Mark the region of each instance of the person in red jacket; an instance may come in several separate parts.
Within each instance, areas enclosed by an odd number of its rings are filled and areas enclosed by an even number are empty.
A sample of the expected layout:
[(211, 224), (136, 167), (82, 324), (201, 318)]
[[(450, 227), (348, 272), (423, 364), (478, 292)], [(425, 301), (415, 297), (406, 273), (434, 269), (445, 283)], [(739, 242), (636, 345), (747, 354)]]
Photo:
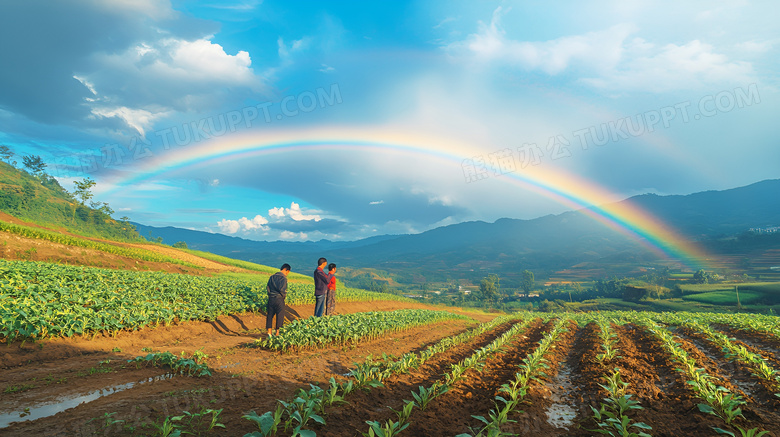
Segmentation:
[(318, 265), (313, 274), (315, 289), (315, 304), (314, 317), (322, 317), (325, 307), (325, 303), (327, 295), (327, 286), (330, 281), (331, 276), (324, 272), (327, 265), (327, 259), (323, 257), (318, 259), (317, 265)]
[(325, 315), (335, 315), (335, 306), (336, 284), (336, 277), (335, 277), (337, 268), (335, 263), (328, 264), (328, 273), (331, 277), (327, 287), (326, 304)]

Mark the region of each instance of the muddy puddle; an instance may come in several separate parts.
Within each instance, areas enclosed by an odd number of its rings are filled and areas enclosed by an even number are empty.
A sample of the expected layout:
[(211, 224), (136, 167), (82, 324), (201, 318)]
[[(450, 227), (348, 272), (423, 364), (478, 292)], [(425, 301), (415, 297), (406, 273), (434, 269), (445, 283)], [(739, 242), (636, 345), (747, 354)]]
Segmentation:
[(20, 410), (11, 412), (0, 412), (0, 429), (8, 427), (11, 423), (35, 420), (51, 416), (63, 411), (74, 408), (82, 404), (94, 401), (102, 397), (130, 389), (136, 386), (147, 383), (169, 379), (175, 376), (174, 374), (165, 374), (154, 377), (151, 377), (144, 380), (133, 382), (123, 384), (101, 389), (85, 394), (59, 398), (55, 400), (35, 405), (28, 406)]
[(553, 404), (546, 410), (547, 418), (547, 423), (557, 428), (569, 429), (573, 424), (577, 413), (573, 405), (574, 401), (573, 397), (574, 388), (571, 382), (571, 368), (565, 360), (561, 365), (556, 377), (547, 386), (551, 393), (550, 398)]

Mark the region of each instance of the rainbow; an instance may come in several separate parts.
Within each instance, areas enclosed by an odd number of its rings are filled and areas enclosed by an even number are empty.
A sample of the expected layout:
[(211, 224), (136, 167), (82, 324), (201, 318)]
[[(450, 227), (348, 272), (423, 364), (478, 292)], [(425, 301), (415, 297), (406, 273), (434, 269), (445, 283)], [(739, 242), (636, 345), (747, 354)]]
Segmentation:
[[(300, 131), (279, 131), (228, 135), (185, 146), (164, 155), (143, 161), (137, 170), (123, 173), (131, 175), (107, 180), (114, 187), (104, 193), (109, 194), (121, 188), (164, 176), (176, 171), (252, 157), (290, 151), (322, 149), (337, 150), (372, 150), (402, 154), (420, 155), (449, 162), (461, 168), (465, 159), (487, 155), (474, 145), (456, 140), (380, 131), (376, 129), (343, 128), (339, 129), (312, 129)], [(528, 166), (499, 176), (502, 180), (550, 198), (567, 207), (580, 211), (612, 229), (634, 239), (659, 256), (679, 260), (690, 268), (704, 268), (712, 258), (694, 243), (681, 235), (648, 212), (628, 202), (620, 202), (617, 195), (595, 184), (572, 175), (542, 166)]]

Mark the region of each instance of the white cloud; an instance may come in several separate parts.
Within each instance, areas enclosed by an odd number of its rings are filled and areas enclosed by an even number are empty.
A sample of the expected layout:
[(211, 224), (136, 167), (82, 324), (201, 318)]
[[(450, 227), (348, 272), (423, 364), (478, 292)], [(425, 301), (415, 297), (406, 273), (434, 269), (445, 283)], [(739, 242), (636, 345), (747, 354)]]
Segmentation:
[(238, 221), (234, 220), (223, 219), (217, 223), (218, 226), (221, 232), (229, 234), (234, 234), (240, 231), (241, 227), (240, 223)]
[(267, 228), (262, 225), (268, 224), (268, 220), (260, 215), (256, 215), (253, 219), (247, 219), (245, 216), (238, 220), (243, 229), (248, 231), (252, 230), (257, 229), (267, 230)]
[(376, 205), (383, 204), (384, 202), (384, 200), (381, 200), (377, 201), (373, 201), (369, 202), (369, 205)]
[(303, 241), (308, 239), (308, 235), (306, 233), (302, 232), (297, 233), (285, 230), (281, 232), (279, 238), (283, 239), (284, 240), (299, 240)]
[(321, 220), (320, 216), (316, 214), (307, 214), (301, 209), (299, 203), (291, 202), (290, 208), (276, 207), (268, 210), (269, 216), (282, 220), (285, 216), (290, 218), (295, 221), (308, 221), (313, 220), (317, 222)]
[(255, 74), (249, 52), (239, 51), (233, 55), (226, 53), (222, 46), (211, 41), (210, 36), (194, 40), (167, 37), (162, 39), (139, 42), (119, 53), (97, 53), (92, 56), (92, 65), (75, 76), (94, 96), (86, 99), (94, 118), (118, 118), (143, 135), (155, 121), (179, 111), (189, 112), (210, 109), (228, 97), (228, 92), (241, 88), (260, 93), (265, 91), (265, 79)]
[[(538, 70), (553, 76), (566, 72), (578, 77), (580, 82), (596, 88), (611, 90), (639, 90), (655, 92), (664, 92), (718, 84), (739, 84), (756, 82), (752, 64), (746, 61), (731, 59), (712, 45), (697, 38), (684, 43), (659, 44), (638, 37), (628, 38), (641, 31), (636, 25), (629, 23), (617, 24), (605, 29), (543, 41), (520, 41), (509, 38), (502, 25), (502, 19), (509, 10), (499, 7), (494, 10), (490, 24), (478, 23), (478, 32), (471, 34), (464, 40), (449, 44), (446, 49), (457, 57), (482, 68), (494, 64), (507, 65), (529, 71)], [(750, 41), (737, 45), (736, 53), (753, 55), (763, 53), (771, 49), (772, 43)]]
[(735, 44), (735, 49), (741, 52), (747, 52), (753, 54), (762, 54), (768, 52), (774, 48), (776, 41), (758, 41), (752, 40), (739, 43)]
[(124, 106), (112, 108), (93, 108), (91, 113), (96, 116), (104, 118), (118, 118), (124, 121), (130, 127), (136, 130), (141, 136), (145, 136), (145, 131), (152, 126), (154, 121), (168, 115), (169, 112), (165, 111), (155, 113), (142, 109), (133, 109)]
[(239, 232), (247, 232), (259, 230), (263, 231), (267, 231), (269, 227), (263, 226), (268, 224), (268, 220), (260, 215), (256, 215), (254, 218), (250, 219), (243, 217), (238, 220), (223, 219), (217, 223), (220, 231), (230, 234), (235, 234)]
[(273, 208), (268, 210), (268, 215), (275, 218), (279, 219), (284, 217), (284, 208), (282, 207), (275, 207)]
[(170, 56), (170, 62), (165, 62), (158, 59), (156, 63), (161, 72), (174, 76), (183, 76), (190, 80), (209, 82), (216, 78), (221, 82), (247, 86), (251, 88), (259, 88), (259, 83), (251, 68), (251, 60), (248, 52), (240, 51), (235, 55), (230, 55), (225, 52), (222, 46), (213, 43), (207, 39), (200, 39), (193, 41), (171, 39), (163, 41), (162, 49), (167, 49)]
[(428, 202), (431, 206), (437, 204), (447, 206), (452, 206), (454, 203), (454, 199), (450, 196), (446, 195), (442, 195), (438, 196), (434, 195), (429, 197)]
[(637, 38), (633, 43), (632, 59), (624, 63), (619, 67), (601, 77), (581, 79), (585, 83), (600, 88), (609, 89), (640, 90), (660, 92), (697, 88), (707, 84), (742, 84), (754, 81), (752, 65), (748, 62), (730, 60), (726, 55), (716, 52), (712, 46), (695, 39), (683, 45), (668, 44), (660, 48)]
[(502, 16), (508, 11), (499, 6), (494, 12), (490, 24), (479, 23), (480, 31), (469, 36), (466, 40), (450, 44), (448, 49), (454, 53), (473, 57), (474, 61), (481, 63), (486, 62), (508, 63), (529, 70), (540, 70), (552, 75), (558, 74), (575, 65), (592, 70), (604, 70), (615, 66), (620, 60), (623, 54), (623, 41), (637, 29), (632, 24), (619, 24), (602, 31), (589, 32), (581, 35), (565, 36), (552, 40), (540, 42), (517, 41), (508, 38), (501, 24)]

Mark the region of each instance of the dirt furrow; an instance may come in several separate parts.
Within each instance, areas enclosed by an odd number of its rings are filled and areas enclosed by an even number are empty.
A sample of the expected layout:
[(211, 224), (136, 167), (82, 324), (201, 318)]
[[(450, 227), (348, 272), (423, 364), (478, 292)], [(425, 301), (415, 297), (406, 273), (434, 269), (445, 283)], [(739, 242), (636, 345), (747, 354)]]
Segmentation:
[(471, 370), (465, 374), (465, 378), (457, 383), (448, 392), (437, 398), (423, 411), (415, 411), (410, 420), (411, 424), (407, 430), (409, 435), (444, 436), (452, 436), (469, 431), (470, 427), (479, 428), (480, 422), (472, 418), (471, 415), (487, 415), (488, 410), (492, 407), (494, 398), (502, 384), (511, 380), (519, 369), (517, 367), (525, 356), (535, 348), (537, 343), (552, 326), (552, 321), (542, 325), (538, 319), (528, 327), (507, 345), (503, 353), (498, 353), (488, 358), (481, 372)]
[[(760, 422), (768, 424), (775, 424), (775, 426), (762, 426), (762, 429), (780, 432), (780, 415), (778, 411), (780, 407), (780, 399), (775, 394), (775, 387), (764, 380), (752, 374), (751, 369), (746, 365), (738, 361), (727, 359), (723, 350), (710, 340), (707, 336), (687, 328), (678, 328), (679, 332), (683, 337), (690, 341), (713, 361), (718, 371), (723, 375), (728, 375), (725, 379), (739, 389), (747, 404), (742, 407), (743, 414), (747, 422)], [(746, 422), (741, 419), (737, 422), (744, 426)]]
[[(520, 410), (510, 416), (515, 422), (501, 428), (506, 431), (522, 436), (566, 436), (571, 435), (573, 425), (568, 429), (555, 427), (549, 419), (548, 413), (553, 403), (550, 386), (565, 361), (568, 368), (573, 368), (572, 364), (575, 354), (572, 349), (578, 335), (579, 329), (573, 321), (567, 325), (568, 330), (561, 335), (545, 355), (546, 363), (549, 367), (544, 370), (545, 376), (541, 377), (546, 383), (531, 382), (527, 396), (520, 405)], [(534, 343), (530, 349), (524, 354), (523, 358), (539, 346)], [(496, 395), (501, 383), (494, 387)]]
[[(399, 409), (404, 405), (403, 400), (412, 400), (411, 391), (417, 391), (419, 386), (429, 387), (436, 381), (440, 380), (444, 374), (450, 370), (450, 364), (455, 363), (469, 356), (476, 350), (487, 345), (512, 327), (515, 323), (506, 323), (486, 333), (482, 334), (478, 338), (436, 356), (419, 369), (413, 370), (408, 374), (395, 376), (386, 381), (384, 388), (373, 389), (369, 392), (358, 392), (348, 398), (350, 404), (341, 406), (328, 410), (326, 419), (329, 425), (322, 429), (316, 429), (317, 435), (338, 437), (345, 436), (359, 436), (368, 429), (365, 420), (375, 420), (383, 423), (388, 419), (395, 418), (395, 414), (387, 407)], [(415, 411), (411, 419), (413, 423), (419, 416), (420, 411)], [(408, 429), (404, 433), (408, 435), (416, 435)]]

